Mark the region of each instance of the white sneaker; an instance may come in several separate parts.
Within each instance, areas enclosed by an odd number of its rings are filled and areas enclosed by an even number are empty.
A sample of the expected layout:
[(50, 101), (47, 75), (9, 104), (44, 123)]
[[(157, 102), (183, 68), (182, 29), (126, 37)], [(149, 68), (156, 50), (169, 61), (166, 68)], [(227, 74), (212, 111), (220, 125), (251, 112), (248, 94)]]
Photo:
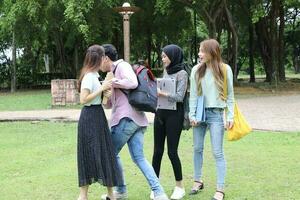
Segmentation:
[(170, 198), (172, 199), (170, 200), (179, 200), (183, 198), (185, 194), (185, 192), (184, 188), (181, 188), (177, 186), (175, 186), (174, 190)]
[(150, 199), (153, 200), (154, 200), (154, 192), (152, 190), (150, 194)]
[[(153, 200), (169, 200), (169, 199), (166, 194), (160, 194), (162, 195), (155, 196)], [(154, 195), (154, 194), (153, 193), (153, 195)]]
[[(127, 193), (126, 192), (124, 193), (120, 193), (116, 191), (113, 191), (114, 197), (118, 200), (123, 199), (127, 199), (128, 197), (127, 198)], [(106, 200), (107, 196), (107, 194), (103, 194), (102, 196), (101, 194), (101, 200)]]

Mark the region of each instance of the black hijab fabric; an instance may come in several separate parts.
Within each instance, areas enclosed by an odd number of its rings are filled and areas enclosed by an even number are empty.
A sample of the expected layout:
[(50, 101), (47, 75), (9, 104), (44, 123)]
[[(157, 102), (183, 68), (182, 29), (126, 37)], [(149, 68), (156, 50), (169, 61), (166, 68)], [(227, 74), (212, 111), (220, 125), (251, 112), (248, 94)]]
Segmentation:
[(173, 74), (183, 69), (183, 53), (182, 49), (179, 46), (172, 44), (165, 46), (162, 50), (168, 57), (169, 58), (171, 62), (166, 68), (168, 74)]

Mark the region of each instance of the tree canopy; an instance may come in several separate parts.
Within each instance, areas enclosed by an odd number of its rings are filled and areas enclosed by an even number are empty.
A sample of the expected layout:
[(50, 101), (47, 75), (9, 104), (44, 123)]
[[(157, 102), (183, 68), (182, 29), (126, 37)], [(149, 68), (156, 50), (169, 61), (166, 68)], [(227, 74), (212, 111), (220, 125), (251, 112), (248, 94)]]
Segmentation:
[[(271, 83), (279, 81), (285, 81), (285, 71), (288, 70), (300, 73), (300, 2), (296, 0), (218, 0), (214, 1), (204, 0), (130, 0), (129, 4), (142, 8), (139, 12), (132, 15), (130, 19), (131, 30), (131, 62), (135, 62), (140, 59), (147, 60), (151, 68), (157, 70), (161, 69), (161, 61), (160, 56), (162, 47), (171, 43), (177, 44), (183, 48), (186, 62), (196, 65), (199, 43), (205, 38), (215, 38), (221, 43), (224, 60), (232, 67), (236, 82), (239, 72), (248, 74), (251, 82), (255, 82), (255, 74), (266, 74), (265, 80)], [(76, 78), (81, 67), (85, 51), (89, 45), (110, 43), (115, 44), (122, 58), (123, 50), (123, 36), (122, 17), (112, 9), (122, 5), (124, 1), (116, 0), (26, 0), (0, 0), (0, 87), (31, 87), (42, 83), (52, 78)], [(6, 51), (10, 47), (13, 55), (8, 57)], [(47, 64), (50, 69), (45, 69)], [(16, 55), (19, 50), (20, 56)]]

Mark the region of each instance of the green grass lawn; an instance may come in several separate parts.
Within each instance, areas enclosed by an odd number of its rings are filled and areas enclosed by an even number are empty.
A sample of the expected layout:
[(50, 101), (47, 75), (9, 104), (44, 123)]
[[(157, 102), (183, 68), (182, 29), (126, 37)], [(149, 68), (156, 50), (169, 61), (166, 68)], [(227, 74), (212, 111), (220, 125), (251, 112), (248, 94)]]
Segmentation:
[[(65, 123), (43, 122), (36, 123), (26, 122), (11, 122), (9, 123), (0, 123), (0, 186), (1, 200), (63, 200), (76, 199), (78, 194), (77, 179), (76, 150), (77, 135), (76, 131), (77, 123)], [(300, 199), (300, 169), (299, 165), (300, 155), (300, 133), (253, 132), (240, 141), (234, 142), (225, 142), (225, 152), (227, 163), (226, 190), (226, 199), (233, 200), (293, 200)], [(148, 199), (150, 191), (145, 179), (130, 159), (128, 151), (125, 147), (121, 153), (128, 185), (129, 200), (144, 200)], [(215, 165), (211, 153), (209, 137), (206, 137), (205, 159), (203, 168), (205, 187), (204, 191), (193, 197), (187, 196), (183, 199), (210, 199), (215, 189)], [(179, 149), (183, 170), (184, 182), (187, 193), (192, 185), (193, 166), (192, 161), (192, 137), (191, 132), (183, 132)], [(161, 182), (169, 196), (174, 186), (174, 175), (168, 157), (164, 155), (161, 173)], [(150, 126), (145, 136), (145, 154), (150, 162), (153, 150), (152, 126)], [(99, 200), (100, 196), (106, 189), (95, 183), (90, 189), (90, 200)]]
[(51, 91), (49, 90), (32, 90), (30, 91), (24, 91), (13, 93), (14, 94), (8, 92), (4, 93), (0, 93), (0, 111), (4, 111), (25, 110), (36, 110), (47, 109), (51, 108)]
[[(28, 91), (19, 91), (15, 93), (10, 93), (6, 92), (4, 93), (0, 93), (0, 111), (13, 111), (34, 110), (42, 110), (51, 109), (51, 91), (49, 90), (32, 90)], [(78, 105), (77, 106), (57, 107), (54, 108), (79, 108), (82, 106)]]

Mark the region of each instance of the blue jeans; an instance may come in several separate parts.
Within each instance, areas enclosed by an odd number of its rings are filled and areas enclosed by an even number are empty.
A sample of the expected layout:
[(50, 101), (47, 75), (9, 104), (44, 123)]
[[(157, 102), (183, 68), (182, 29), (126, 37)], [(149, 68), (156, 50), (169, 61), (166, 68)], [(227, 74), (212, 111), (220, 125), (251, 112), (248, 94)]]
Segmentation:
[(200, 181), (202, 174), (203, 155), (204, 141), (205, 136), (207, 128), (210, 130), (210, 137), (212, 149), (213, 154), (216, 162), (217, 178), (217, 190), (224, 190), (225, 179), (226, 165), (223, 150), (224, 127), (223, 116), (223, 109), (215, 108), (205, 108), (206, 116), (206, 121), (202, 123), (198, 126), (193, 128), (193, 132), (194, 154), (194, 181)]
[(143, 150), (144, 138), (144, 132), (146, 128), (138, 126), (134, 121), (128, 118), (124, 118), (120, 120), (119, 124), (111, 128), (112, 139), (115, 149), (117, 156), (118, 167), (122, 175), (121, 180), (124, 183), (116, 188), (118, 192), (122, 193), (126, 192), (126, 187), (123, 170), (121, 160), (119, 156), (119, 153), (124, 145), (127, 143), (130, 154), (132, 159), (142, 172), (146, 178), (155, 196), (161, 195), (165, 193), (162, 187), (159, 182), (159, 180), (155, 173), (153, 168), (147, 160), (145, 159)]

